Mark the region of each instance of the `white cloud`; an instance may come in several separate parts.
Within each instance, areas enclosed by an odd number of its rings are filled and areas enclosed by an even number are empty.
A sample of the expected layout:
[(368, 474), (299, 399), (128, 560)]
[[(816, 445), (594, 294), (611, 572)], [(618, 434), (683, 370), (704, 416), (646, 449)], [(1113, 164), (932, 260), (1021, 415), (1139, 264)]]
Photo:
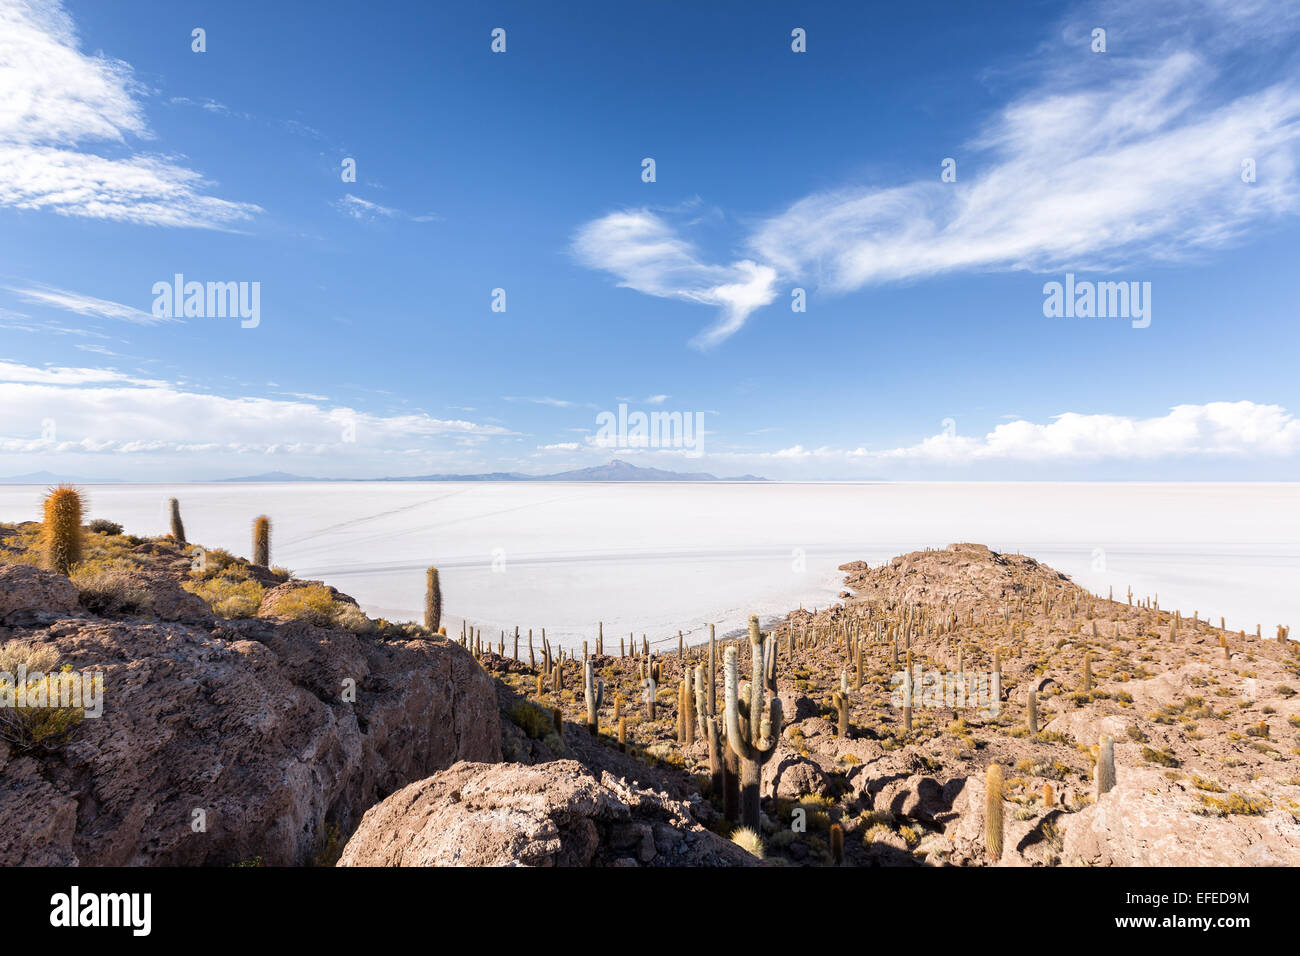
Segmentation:
[(573, 242), (573, 253), (585, 266), (614, 274), (620, 285), (655, 297), (672, 298), (720, 307), (720, 318), (692, 341), (701, 348), (715, 345), (738, 330), (753, 311), (775, 299), (776, 270), (747, 259), (724, 266), (704, 264), (694, 246), (678, 237), (673, 229), (659, 216), (647, 209), (615, 212), (581, 226)]
[[(580, 226), (574, 246), (581, 263), (617, 275), (620, 284), (647, 294), (721, 306), (721, 317), (695, 340), (714, 345), (739, 329), (754, 310), (773, 301), (778, 283), (811, 284), (840, 295), (875, 284), (963, 271), (1110, 269), (1136, 261), (1175, 260), (1237, 241), (1248, 228), (1300, 211), (1300, 84), (1286, 67), (1273, 73), (1288, 78), (1225, 95), (1225, 77), (1238, 81), (1232, 62), (1293, 38), (1300, 22), (1296, 15), (1247, 17), (1227, 4), (1176, 5), (1150, 1), (1110, 7), (1113, 42), (1104, 59), (1086, 52), (1088, 31), (1072, 23), (1041, 63), (1039, 78), (992, 116), (972, 143), (953, 145), (958, 181), (940, 182), (940, 158), (912, 181), (890, 186), (852, 187), (811, 194), (756, 225), (744, 243), (748, 258), (715, 266), (663, 219), (645, 209), (615, 212)], [(1242, 159), (1256, 163), (1256, 182), (1242, 182)]]
[[(132, 454), (145, 452), (323, 454), (402, 454), (423, 440), (488, 438), (513, 434), (507, 428), (461, 420), (438, 419), (426, 414), (374, 415), (343, 406), (327, 407), (310, 402), (260, 397), (225, 397), (201, 393), (178, 384), (139, 378), (112, 369), (40, 368), (0, 360), (0, 453), (86, 452)], [(43, 437), (44, 422), (54, 422), (56, 438)]]
[(173, 157), (135, 154), (113, 159), (78, 149), (85, 142), (111, 143), (117, 151), (128, 146), (128, 138), (145, 139), (152, 137), (138, 98), (142, 91), (127, 63), (100, 55), (90, 56), (80, 52), (74, 24), (57, 0), (0, 0), (0, 206), (52, 211), (62, 215), (155, 225), (226, 229), (261, 211), (257, 205), (217, 198), (201, 192), (209, 185), (200, 174), (183, 166)]
[(539, 397), (530, 397), (502, 396), (503, 400), (509, 402), (522, 402), (560, 408), (565, 408), (572, 407), (575, 403), (571, 401), (545, 396)]
[(983, 460), (1058, 461), (1145, 460), (1171, 457), (1238, 456), (1282, 457), (1300, 452), (1300, 421), (1281, 406), (1241, 401), (1175, 406), (1164, 416), (1142, 419), (1116, 415), (1065, 413), (1044, 424), (1020, 420), (1002, 423), (982, 437), (941, 433), (912, 446), (876, 453), (876, 457), (967, 463)]
[(105, 318), (145, 325), (176, 321), (170, 318), (162, 318), (127, 305), (60, 289), (39, 286), (35, 287), (10, 287), (9, 290), (27, 302), (49, 306), (87, 317)]

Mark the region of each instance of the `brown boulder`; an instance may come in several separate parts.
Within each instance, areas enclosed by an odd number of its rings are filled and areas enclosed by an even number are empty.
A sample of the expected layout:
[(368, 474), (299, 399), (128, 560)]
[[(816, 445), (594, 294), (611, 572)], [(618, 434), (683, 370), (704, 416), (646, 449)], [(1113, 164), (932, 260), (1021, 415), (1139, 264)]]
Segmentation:
[(518, 866), (745, 865), (755, 861), (747, 853), (700, 826), (692, 817), (690, 804), (603, 773), (599, 780), (589, 768), (571, 759), (533, 765), (462, 763), (402, 789), (368, 811), (342, 853), (339, 866)]
[(29, 565), (17, 564), (0, 564), (0, 624), (18, 620), (21, 615), (70, 615), (80, 613), (77, 589), (67, 577)]

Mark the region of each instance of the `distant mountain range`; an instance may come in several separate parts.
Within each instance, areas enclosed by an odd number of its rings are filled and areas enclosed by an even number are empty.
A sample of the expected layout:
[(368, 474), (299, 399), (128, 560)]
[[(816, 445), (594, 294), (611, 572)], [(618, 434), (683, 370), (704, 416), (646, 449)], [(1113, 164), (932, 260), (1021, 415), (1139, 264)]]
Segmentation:
[(603, 465), (546, 475), (534, 475), (512, 472), (500, 472), (480, 474), (439, 474), (404, 477), (389, 477), (374, 479), (326, 479), (307, 477), (281, 472), (271, 472), (258, 475), (221, 479), (226, 482), (283, 482), (348, 480), (367, 481), (422, 482), (446, 481), (451, 482), (535, 482), (539, 481), (560, 482), (702, 482), (732, 481), (760, 482), (768, 479), (752, 475), (720, 478), (708, 473), (683, 473), (654, 468), (644, 468), (616, 459)]

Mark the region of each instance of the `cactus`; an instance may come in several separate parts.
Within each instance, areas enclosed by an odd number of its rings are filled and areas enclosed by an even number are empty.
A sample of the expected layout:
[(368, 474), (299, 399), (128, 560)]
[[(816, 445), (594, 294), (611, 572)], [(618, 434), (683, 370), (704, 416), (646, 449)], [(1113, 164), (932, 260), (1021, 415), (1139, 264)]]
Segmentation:
[(598, 733), (599, 728), (598, 719), (598, 710), (602, 705), (604, 698), (604, 680), (596, 681), (594, 675), (594, 662), (589, 657), (584, 663), (584, 697), (586, 705), (588, 731), (594, 735)]
[(47, 568), (64, 575), (69, 575), (72, 568), (82, 560), (82, 529), (81, 524), (83, 508), (80, 492), (70, 485), (60, 485), (48, 493), (44, 501), (44, 516), (42, 530), (44, 557)]
[(618, 741), (620, 752), (626, 752), (627, 734), (627, 719), (624, 715), (618, 718)]
[(836, 866), (842, 865), (844, 856), (844, 840), (843, 829), (841, 825), (837, 823), (831, 826), (830, 831), (830, 846), (832, 858)]
[[(425, 599), (424, 622), (426, 629), (432, 632), (437, 632), (440, 626), (442, 607), (442, 600), (439, 573), (437, 567), (428, 567), (426, 575), (426, 594)], [(531, 656), (531, 638), (530, 640), (530, 658)], [(516, 647), (518, 637), (516, 632)]]
[(986, 774), (986, 792), (985, 835), (986, 849), (991, 860), (996, 862), (1002, 857), (1004, 813), (1003, 800), (1004, 782), (1002, 768), (998, 763), (989, 764)]
[[(761, 768), (775, 754), (782, 724), (782, 708), (780, 700), (775, 694), (775, 676), (774, 671), (775, 639), (770, 635), (765, 639), (760, 632), (757, 616), (751, 615), (749, 621), (749, 634), (753, 662), (748, 701), (742, 705), (740, 698), (737, 649), (732, 647), (727, 648), (724, 657), (727, 746), (739, 759), (742, 822), (757, 831), (760, 824), (760, 792)], [(773, 692), (767, 721), (763, 719), (764, 686)]]
[(1045, 783), (1043, 788), (1042, 797), (1043, 804), (1045, 808), (1052, 808), (1054, 805), (1054, 791), (1051, 783)]
[(1099, 741), (1095, 772), (1097, 794), (1098, 798), (1112, 790), (1116, 784), (1116, 775), (1114, 758), (1113, 739), (1108, 736), (1102, 735)]
[(722, 791), (722, 763), (720, 751), (720, 730), (717, 718), (707, 713), (707, 696), (705, 691), (706, 671), (705, 665), (701, 664), (695, 667), (695, 699), (701, 733), (707, 742), (708, 748), (710, 776), (712, 785), (711, 792), (715, 795)]
[(171, 534), (175, 543), (180, 546), (185, 546), (187, 542), (184, 527), (181, 518), (179, 502), (177, 498), (171, 498), (169, 503), (170, 505), (170, 520)]
[(849, 736), (849, 712), (847, 671), (841, 674), (841, 689), (832, 695), (832, 702), (837, 712), (837, 735), (846, 740)]
[(906, 666), (903, 681), (903, 716), (905, 732), (910, 734), (912, 730), (913, 718), (913, 657), (910, 648), (906, 651)]
[(1085, 652), (1083, 663), (1083, 692), (1089, 692), (1092, 688), (1092, 679), (1091, 656), (1091, 652)]
[(253, 565), (269, 568), (270, 564), (270, 519), (263, 515), (255, 519), (253, 537)]
[(1036, 735), (1038, 732), (1038, 722), (1036, 690), (1030, 689), (1028, 699), (1028, 722), (1029, 732)]
[(643, 692), (643, 698), (646, 703), (648, 719), (653, 721), (655, 717), (657, 686), (656, 681), (651, 677), (642, 680)]

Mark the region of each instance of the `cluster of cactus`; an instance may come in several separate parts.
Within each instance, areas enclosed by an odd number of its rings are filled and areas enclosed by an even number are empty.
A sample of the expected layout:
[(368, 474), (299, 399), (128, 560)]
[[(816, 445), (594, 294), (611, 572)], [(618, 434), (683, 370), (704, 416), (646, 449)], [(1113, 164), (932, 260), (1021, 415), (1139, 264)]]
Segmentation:
[[(757, 616), (751, 615), (749, 622), (749, 636), (752, 654), (752, 673), (748, 688), (748, 701), (742, 703), (738, 667), (738, 655), (735, 647), (727, 647), (724, 657), (724, 680), (727, 746), (739, 761), (739, 782), (742, 823), (756, 831), (760, 823), (760, 792), (761, 768), (775, 753), (782, 725), (782, 708), (775, 684), (776, 642), (772, 634), (765, 637), (761, 634)], [(767, 720), (763, 717), (765, 688), (772, 693)]]
[(82, 559), (82, 523), (83, 506), (80, 493), (72, 486), (60, 485), (49, 492), (44, 501), (42, 536), (44, 557), (47, 568), (67, 576)]

